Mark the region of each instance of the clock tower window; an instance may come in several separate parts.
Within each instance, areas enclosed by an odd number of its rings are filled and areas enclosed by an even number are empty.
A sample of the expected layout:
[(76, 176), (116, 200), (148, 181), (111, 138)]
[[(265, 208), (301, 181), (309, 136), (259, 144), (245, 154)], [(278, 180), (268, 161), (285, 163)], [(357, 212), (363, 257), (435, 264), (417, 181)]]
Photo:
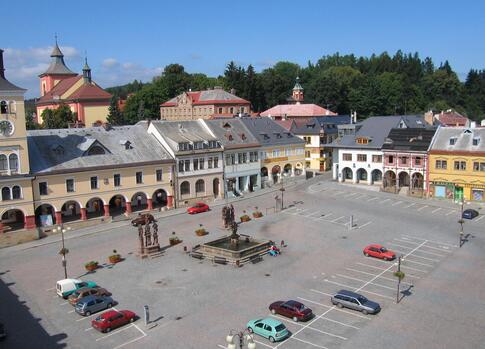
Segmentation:
[(2, 100), (1, 102), (0, 100), (0, 114), (7, 114), (8, 112), (8, 105), (6, 101)]

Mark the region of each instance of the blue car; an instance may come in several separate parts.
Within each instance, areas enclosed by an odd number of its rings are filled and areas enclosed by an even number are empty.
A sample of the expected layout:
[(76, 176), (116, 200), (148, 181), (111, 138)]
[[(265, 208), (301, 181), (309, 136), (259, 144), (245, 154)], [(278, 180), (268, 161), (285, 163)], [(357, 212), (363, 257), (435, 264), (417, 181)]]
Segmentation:
[(247, 328), (250, 333), (254, 333), (266, 338), (267, 338), (272, 342), (280, 341), (288, 337), (290, 333), (289, 332), (283, 323), (272, 318), (266, 318), (260, 319), (252, 320), (247, 323)]
[(478, 211), (477, 211), (473, 209), (467, 209), (463, 211), (462, 218), (468, 219), (472, 219), (478, 216), (479, 215)]

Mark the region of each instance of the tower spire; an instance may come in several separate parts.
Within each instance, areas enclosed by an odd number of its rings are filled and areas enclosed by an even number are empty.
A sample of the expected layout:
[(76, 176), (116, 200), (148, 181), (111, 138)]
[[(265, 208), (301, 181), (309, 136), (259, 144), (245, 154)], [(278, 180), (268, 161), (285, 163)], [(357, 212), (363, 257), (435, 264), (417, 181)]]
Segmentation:
[(91, 83), (91, 69), (88, 64), (87, 59), (87, 54), (85, 50), (85, 63), (83, 69), (83, 75), (84, 83)]
[(297, 75), (295, 84), (292, 92), (292, 97), (293, 101), (297, 104), (300, 104), (302, 101), (303, 103), (304, 97), (303, 90), (304, 90), (299, 81), (301, 79)]
[(64, 61), (64, 56), (58, 45), (58, 37), (56, 32), (55, 37), (55, 44), (52, 52), (50, 56), (52, 58), (51, 63), (47, 70), (43, 73), (39, 75), (41, 77), (47, 75), (60, 75), (73, 76), (78, 75), (71, 71), (66, 65)]

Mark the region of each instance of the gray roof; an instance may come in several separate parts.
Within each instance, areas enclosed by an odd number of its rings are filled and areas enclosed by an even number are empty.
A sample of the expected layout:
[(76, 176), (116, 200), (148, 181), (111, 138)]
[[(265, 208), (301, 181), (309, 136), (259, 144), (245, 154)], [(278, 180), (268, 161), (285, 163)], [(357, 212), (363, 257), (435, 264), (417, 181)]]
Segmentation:
[(344, 124), (349, 124), (351, 119), (348, 115), (340, 115), (336, 116), (323, 116), (299, 119), (299, 118), (294, 119), (290, 131), (295, 134), (300, 135), (316, 135), (320, 134), (320, 131), (324, 131), (325, 134), (335, 134), (338, 132), (337, 125)]
[(13, 84), (7, 80), (0, 77), (0, 91), (17, 91), (22, 93), (26, 91), (26, 89), (21, 88)]
[(152, 123), (167, 142), (173, 151), (178, 151), (178, 143), (188, 143), (210, 141), (210, 140), (219, 141), (216, 137), (212, 136), (202, 123), (202, 120), (189, 120), (185, 121), (152, 121)]
[(243, 118), (241, 120), (247, 128), (256, 138), (262, 146), (286, 145), (299, 144), (306, 144), (303, 140), (297, 137), (270, 118), (266, 117), (262, 118)]
[(40, 74), (40, 76), (47, 75), (47, 74), (54, 75), (77, 75), (77, 74), (70, 70), (66, 65), (64, 61), (64, 56), (61, 51), (59, 47), (56, 42), (56, 44), (51, 54), (52, 60), (48, 68), (44, 73)]
[[(485, 153), (485, 128), (448, 127), (439, 127), (436, 133), (430, 149), (432, 151), (441, 151), (456, 152), (460, 151)], [(473, 141), (474, 138), (479, 139), (478, 145), (474, 146)], [(450, 145), (450, 139), (454, 138), (454, 145)]]
[(232, 119), (206, 120), (204, 121), (226, 149), (231, 148), (254, 147), (259, 145), (258, 139), (251, 133), (241, 120), (236, 118)]
[[(133, 166), (137, 164), (167, 161), (172, 161), (171, 157), (154, 137), (146, 132), (146, 128), (141, 125), (113, 127), (107, 130), (102, 127), (43, 130), (28, 130), (28, 140), (30, 167), (33, 174), (56, 172), (67, 172), (78, 169), (100, 168), (106, 166), (114, 167), (121, 166)], [(105, 149), (105, 154), (97, 155), (87, 155), (88, 150), (95, 145)], [(125, 145), (128, 140), (131, 149), (126, 149)]]
[(435, 133), (437, 129), (433, 128), (393, 128), (390, 132), (383, 146), (383, 150), (417, 151), (423, 152), (427, 151)]
[[(368, 118), (356, 125), (356, 134), (346, 135), (334, 141), (330, 146), (337, 148), (358, 148), (381, 149), (392, 128), (425, 128), (426, 124), (423, 117), (419, 115), (405, 115), (403, 116), (376, 116)], [(356, 139), (360, 137), (365, 137), (371, 141), (367, 144), (357, 144)]]

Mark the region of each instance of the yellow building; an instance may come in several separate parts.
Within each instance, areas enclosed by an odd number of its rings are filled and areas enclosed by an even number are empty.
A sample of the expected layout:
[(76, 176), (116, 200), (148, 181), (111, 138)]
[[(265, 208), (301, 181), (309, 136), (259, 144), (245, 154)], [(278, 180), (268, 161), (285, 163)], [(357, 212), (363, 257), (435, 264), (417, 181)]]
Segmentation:
[(440, 127), (437, 131), (430, 147), (428, 176), (429, 186), (429, 196), (432, 197), (453, 199), (458, 202), (464, 201), (476, 201), (481, 202), (485, 201), (484, 191), (485, 189), (485, 128), (447, 127)]

